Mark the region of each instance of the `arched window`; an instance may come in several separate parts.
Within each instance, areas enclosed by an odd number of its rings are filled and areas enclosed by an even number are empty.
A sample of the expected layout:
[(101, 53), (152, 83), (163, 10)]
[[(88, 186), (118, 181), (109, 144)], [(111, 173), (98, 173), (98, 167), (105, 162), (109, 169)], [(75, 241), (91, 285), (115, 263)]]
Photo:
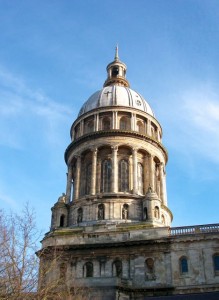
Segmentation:
[(83, 209), (82, 208), (78, 208), (77, 213), (77, 223), (79, 223), (83, 221)]
[(75, 139), (77, 139), (79, 137), (80, 133), (80, 125), (78, 124), (75, 128)]
[(215, 274), (219, 275), (219, 254), (215, 254), (213, 257), (214, 268)]
[(84, 266), (84, 277), (93, 277), (93, 264), (91, 262), (87, 262)]
[(155, 206), (154, 211), (154, 217), (158, 219), (159, 219), (159, 207), (157, 206)]
[(152, 125), (151, 128), (151, 135), (155, 140), (156, 136), (156, 129), (154, 125)]
[(65, 215), (62, 214), (60, 217), (60, 225), (58, 226), (63, 227), (65, 226)]
[(110, 122), (110, 118), (108, 117), (104, 117), (102, 121), (102, 130), (109, 130), (111, 126), (109, 125), (111, 125)]
[(123, 159), (119, 161), (119, 191), (124, 192), (128, 192), (129, 190), (129, 165), (127, 160)]
[(120, 277), (118, 278), (122, 277), (122, 262), (119, 260), (115, 260), (113, 263), (113, 276)]
[(143, 214), (143, 220), (147, 220), (148, 218), (148, 216), (147, 207), (144, 207)]
[(91, 188), (91, 184), (92, 168), (92, 164), (90, 163), (86, 165), (85, 182), (85, 194), (88, 195), (90, 194)]
[(122, 213), (122, 219), (123, 219), (127, 220), (129, 217), (129, 205), (128, 204), (124, 204), (123, 206)]
[(106, 159), (102, 161), (102, 170), (101, 179), (101, 192), (110, 192), (111, 190), (111, 184), (112, 166), (111, 161), (112, 160)]
[(166, 225), (165, 224), (165, 218), (163, 214), (161, 217), (161, 220), (162, 224)]
[(186, 257), (181, 257), (179, 263), (180, 261), (180, 272), (181, 274), (185, 274), (188, 273), (188, 262)]
[(139, 133), (144, 134), (144, 124), (140, 121), (138, 121), (136, 125), (136, 128)]
[(86, 125), (86, 133), (89, 133), (94, 131), (94, 124), (93, 120), (91, 120), (87, 122)]
[(130, 130), (130, 119), (127, 117), (122, 117), (120, 120), (120, 129), (123, 130)]
[(141, 163), (138, 163), (138, 169), (137, 167), (138, 177), (138, 192), (141, 194), (143, 194), (143, 190), (144, 176), (144, 172), (143, 167)]
[(104, 220), (105, 216), (105, 212), (104, 205), (103, 204), (99, 204), (98, 207), (98, 220)]

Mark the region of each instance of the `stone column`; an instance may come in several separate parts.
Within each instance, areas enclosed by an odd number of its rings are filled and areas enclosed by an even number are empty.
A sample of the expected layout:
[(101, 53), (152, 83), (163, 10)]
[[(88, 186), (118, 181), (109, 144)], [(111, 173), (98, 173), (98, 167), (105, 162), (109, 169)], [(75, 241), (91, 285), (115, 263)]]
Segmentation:
[(168, 206), (167, 205), (167, 197), (166, 182), (166, 176), (165, 167), (163, 163), (163, 201), (164, 205)]
[(72, 181), (72, 167), (71, 163), (68, 167), (67, 179), (66, 194), (66, 203), (70, 203), (71, 199), (71, 195)]
[(153, 156), (151, 155), (149, 155), (149, 183), (152, 189), (153, 192), (155, 190), (154, 183), (155, 173), (154, 175), (155, 170), (154, 169), (154, 165)]
[(71, 140), (74, 141), (75, 137), (75, 128), (72, 128), (71, 135)]
[(113, 111), (112, 114), (112, 129), (115, 129), (115, 111)]
[(160, 197), (163, 204), (164, 202), (164, 168), (163, 163), (160, 163), (159, 166), (160, 183)]
[(74, 193), (74, 199), (78, 199), (79, 197), (80, 182), (81, 170), (81, 157), (79, 156), (77, 157), (76, 170), (75, 183), (74, 188), (75, 186)]
[(115, 111), (113, 113), (113, 123), (114, 121), (113, 125), (113, 129), (118, 129), (118, 113), (119, 112)]
[(84, 133), (84, 120), (81, 120), (80, 125), (80, 135), (81, 137)]
[(99, 114), (96, 114), (95, 120), (96, 118), (95, 123), (95, 131), (98, 131), (99, 129)]
[(113, 146), (115, 147), (111, 147), (112, 151), (112, 191), (113, 193), (117, 193), (118, 191), (118, 162), (117, 158), (118, 148), (117, 146)]
[(96, 192), (99, 193), (100, 193), (101, 187), (101, 161), (99, 158), (97, 161), (96, 177), (97, 178), (96, 183), (97, 183), (96, 186)]
[(131, 116), (131, 130), (136, 131), (136, 114), (132, 113)]
[(92, 153), (92, 168), (91, 183), (91, 195), (95, 195), (96, 193), (96, 178), (97, 162), (97, 149), (95, 148)]
[(147, 123), (147, 135), (150, 136), (151, 136), (151, 122), (148, 118)]
[(143, 192), (145, 195), (148, 189), (149, 183), (149, 179), (148, 164), (148, 157), (147, 154), (144, 158), (143, 165), (144, 179), (143, 186), (144, 184), (143, 188)]
[(137, 194), (138, 192), (138, 178), (137, 174), (138, 176), (137, 161), (137, 150), (135, 147), (133, 150), (132, 148), (133, 164), (133, 194)]

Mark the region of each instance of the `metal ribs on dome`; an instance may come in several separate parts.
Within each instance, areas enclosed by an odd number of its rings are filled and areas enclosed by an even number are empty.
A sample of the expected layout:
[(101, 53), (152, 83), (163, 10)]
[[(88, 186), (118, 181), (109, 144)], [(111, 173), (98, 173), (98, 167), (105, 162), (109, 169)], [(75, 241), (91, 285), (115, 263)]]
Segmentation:
[(80, 110), (78, 117), (94, 109), (105, 107), (118, 106), (132, 108), (140, 110), (154, 117), (154, 114), (150, 106), (144, 98), (140, 94), (133, 90), (127, 87), (121, 86), (114, 85), (108, 86), (103, 88), (103, 89), (96, 92), (86, 101)]

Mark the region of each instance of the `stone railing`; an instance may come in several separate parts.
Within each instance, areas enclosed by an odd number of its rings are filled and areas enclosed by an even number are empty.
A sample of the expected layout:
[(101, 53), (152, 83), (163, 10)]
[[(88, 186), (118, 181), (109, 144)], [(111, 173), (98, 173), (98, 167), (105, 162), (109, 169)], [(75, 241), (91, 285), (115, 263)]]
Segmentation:
[(169, 234), (170, 236), (187, 235), (203, 233), (203, 234), (206, 233), (219, 232), (219, 225), (218, 223), (216, 224), (196, 225), (192, 226), (176, 227), (169, 228)]

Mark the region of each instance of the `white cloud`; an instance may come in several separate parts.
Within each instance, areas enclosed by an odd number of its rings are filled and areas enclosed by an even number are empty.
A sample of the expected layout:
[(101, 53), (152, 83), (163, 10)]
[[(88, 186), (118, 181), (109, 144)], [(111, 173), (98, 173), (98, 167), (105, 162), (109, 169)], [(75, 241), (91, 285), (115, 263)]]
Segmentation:
[(178, 94), (170, 96), (169, 101), (169, 106), (172, 108), (168, 110), (168, 114), (163, 113), (168, 133), (167, 131), (164, 135), (168, 137), (168, 146), (178, 151), (185, 156), (193, 156), (193, 160), (197, 158), (194, 156), (200, 156), (206, 160), (210, 160), (219, 164), (219, 92), (209, 85), (194, 85), (194, 87), (183, 91), (178, 92)]
[(45, 140), (51, 143), (56, 143), (60, 140), (60, 136), (58, 137), (61, 128), (66, 128), (66, 124), (69, 124), (73, 114), (72, 109), (65, 105), (57, 103), (48, 97), (40, 90), (34, 90), (27, 85), (24, 80), (17, 76), (0, 67), (0, 125), (2, 129), (0, 133), (0, 143), (3, 145), (16, 148), (21, 148), (25, 146), (25, 138), (28, 138), (28, 134), (24, 134), (28, 131), (29, 127), (32, 127), (33, 132), (43, 124), (44, 127), (41, 133)]

